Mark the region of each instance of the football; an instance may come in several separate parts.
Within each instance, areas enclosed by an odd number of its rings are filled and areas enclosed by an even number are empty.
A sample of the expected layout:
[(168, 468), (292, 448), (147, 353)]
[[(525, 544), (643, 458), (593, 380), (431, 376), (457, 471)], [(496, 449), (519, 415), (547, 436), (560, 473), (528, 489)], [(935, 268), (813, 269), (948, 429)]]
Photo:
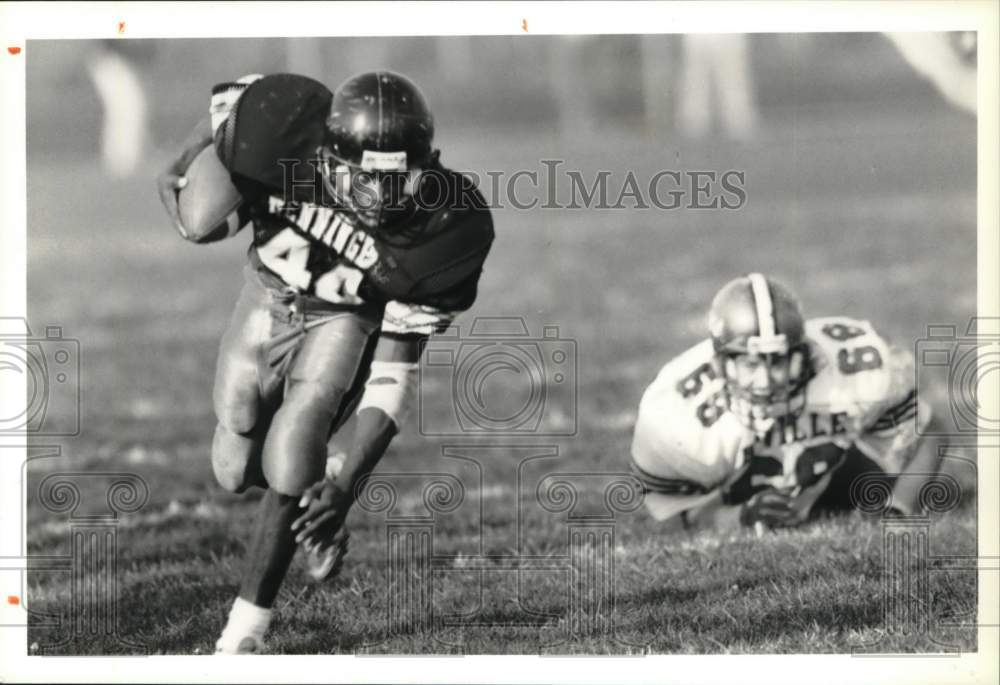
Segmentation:
[(186, 239), (199, 243), (212, 242), (234, 235), (243, 225), (239, 210), (242, 200), (241, 195), (230, 179), (230, 175), (219, 159), (214, 146), (208, 146), (196, 157), (186, 171), (187, 185), (178, 192), (178, 208), (181, 221), (187, 232)]

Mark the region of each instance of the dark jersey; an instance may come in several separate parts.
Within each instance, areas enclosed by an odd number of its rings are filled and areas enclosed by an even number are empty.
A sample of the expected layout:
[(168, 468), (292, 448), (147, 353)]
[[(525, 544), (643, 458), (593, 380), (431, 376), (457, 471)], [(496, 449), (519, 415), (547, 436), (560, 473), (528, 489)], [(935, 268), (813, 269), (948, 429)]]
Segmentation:
[(414, 202), (388, 226), (372, 230), (339, 204), (326, 187), (321, 153), (333, 94), (321, 83), (302, 76), (283, 74), (264, 77), (249, 77), (213, 88), (212, 113), (216, 150), (244, 198), (243, 214), (253, 225), (252, 261), (300, 291), (346, 307), (368, 304), (390, 304), (397, 313), (410, 308), (427, 317), (434, 311), (456, 313), (473, 304), (482, 266), (493, 239), (492, 219), (484, 200), (466, 177), (436, 164), (426, 176), (435, 187), (419, 189)]

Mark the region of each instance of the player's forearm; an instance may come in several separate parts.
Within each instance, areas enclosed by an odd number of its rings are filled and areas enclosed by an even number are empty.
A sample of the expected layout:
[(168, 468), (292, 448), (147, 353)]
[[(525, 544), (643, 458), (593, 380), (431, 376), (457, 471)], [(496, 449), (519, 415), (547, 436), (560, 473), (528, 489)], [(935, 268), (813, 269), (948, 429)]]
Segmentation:
[(719, 531), (727, 531), (734, 530), (740, 527), (740, 506), (728, 506), (723, 503), (721, 493), (717, 490), (713, 496), (701, 504), (686, 511), (683, 517), (686, 526), (689, 530), (704, 529), (713, 529)]
[(921, 514), (920, 491), (939, 471), (942, 459), (939, 449), (940, 441), (932, 437), (925, 437), (921, 442), (917, 452), (898, 477), (892, 495), (892, 507), (907, 515)]
[(415, 398), (417, 378), (417, 361), (427, 336), (415, 335), (396, 336), (383, 334), (376, 348), (370, 377), (359, 405), (353, 445), (336, 480), (337, 488), (349, 492), (350, 498), (355, 498), (357, 485), (373, 470), (386, 451), (393, 437), (397, 434), (407, 412)]
[(398, 431), (396, 424), (387, 414), (378, 408), (368, 407), (360, 410), (357, 415), (357, 422), (353, 444), (336, 479), (337, 486), (348, 494), (352, 500), (358, 496), (357, 487), (364, 477), (372, 471), (385, 453), (391, 441)]
[(159, 196), (161, 201), (176, 229), (185, 239), (200, 243), (203, 236), (195, 236), (181, 219), (178, 204), (178, 192), (184, 188), (187, 182), (184, 176), (196, 156), (212, 142), (210, 119), (206, 118), (199, 122), (187, 137), (180, 155), (170, 163), (164, 171), (157, 176), (156, 183)]

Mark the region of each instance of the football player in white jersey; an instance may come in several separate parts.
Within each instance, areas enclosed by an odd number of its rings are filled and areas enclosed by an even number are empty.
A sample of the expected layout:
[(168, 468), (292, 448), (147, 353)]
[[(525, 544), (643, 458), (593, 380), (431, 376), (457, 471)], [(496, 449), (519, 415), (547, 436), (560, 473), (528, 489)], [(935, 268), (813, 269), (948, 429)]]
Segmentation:
[(838, 316), (804, 320), (797, 298), (784, 285), (757, 272), (728, 282), (715, 296), (707, 319), (711, 336), (666, 364), (642, 397), (632, 447), (632, 470), (644, 484), (646, 509), (657, 519), (695, 527), (735, 529), (740, 526), (773, 528), (797, 526), (822, 511), (851, 507), (850, 483), (863, 472), (883, 473), (893, 491), (886, 510), (903, 515), (919, 512), (918, 491), (937, 471), (941, 460), (935, 445), (920, 438), (931, 418), (930, 406), (916, 397), (912, 352), (889, 345), (867, 322)]

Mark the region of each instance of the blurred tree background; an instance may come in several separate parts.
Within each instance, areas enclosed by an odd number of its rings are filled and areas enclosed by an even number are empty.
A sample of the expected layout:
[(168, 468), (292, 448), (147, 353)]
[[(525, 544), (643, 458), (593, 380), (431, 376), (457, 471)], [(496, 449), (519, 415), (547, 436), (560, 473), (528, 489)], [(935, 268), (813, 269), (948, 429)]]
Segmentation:
[[(699, 56), (682, 35), (612, 36), (571, 36), (278, 38), (51, 41), (28, 43), (29, 149), (33, 155), (93, 155), (99, 152), (104, 107), (93, 66), (109, 55), (122, 56), (136, 75), (147, 100), (145, 125), (150, 150), (173, 149), (207, 108), (211, 86), (246, 74), (293, 71), (317, 78), (333, 88), (353, 73), (380, 67), (401, 71), (422, 86), (436, 114), (439, 131), (472, 138), (487, 130), (500, 135), (532, 134), (570, 138), (599, 135), (605, 131), (669, 140), (672, 136), (707, 135), (765, 138), (793, 117), (829, 116), (831, 108), (853, 111), (863, 117), (903, 117), (919, 101), (921, 109), (950, 107), (929, 82), (920, 77), (883, 34), (758, 34), (736, 37), (747, 84), (727, 84), (725, 73), (713, 93), (707, 70), (685, 72)], [(717, 95), (745, 87), (751, 109), (747, 131), (733, 133), (724, 116), (731, 103)], [(684, 103), (707, 93), (712, 98), (703, 129), (694, 131), (684, 121)], [(131, 102), (136, 95), (109, 75), (104, 97)]]

